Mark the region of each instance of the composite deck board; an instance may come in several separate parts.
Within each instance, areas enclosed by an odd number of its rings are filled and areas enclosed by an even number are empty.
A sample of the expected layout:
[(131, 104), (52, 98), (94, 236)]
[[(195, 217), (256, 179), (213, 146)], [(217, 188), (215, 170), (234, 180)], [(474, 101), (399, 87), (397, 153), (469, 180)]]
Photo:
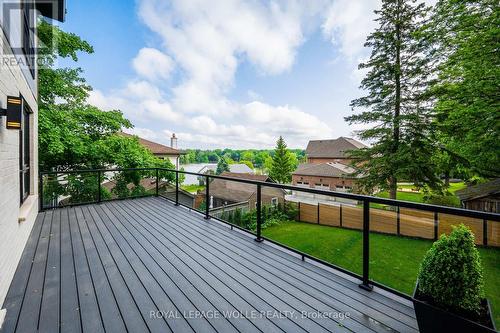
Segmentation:
[[(198, 244), (208, 252), (216, 253), (217, 257), (229, 265), (235, 267), (244, 274), (249, 271), (252, 280), (257, 281), (262, 277), (264, 284), (273, 284), (282, 289), (287, 289), (290, 293), (303, 300), (307, 300), (308, 304), (315, 307), (316, 310), (324, 312), (333, 311), (349, 312), (352, 318), (368, 328), (376, 330), (380, 329), (377, 324), (367, 318), (365, 315), (349, 305), (350, 298), (342, 294), (324, 295), (322, 291), (311, 288), (309, 283), (305, 284), (302, 279), (292, 278), (296, 271), (291, 269), (287, 271), (278, 272), (276, 265), (266, 263), (261, 256), (257, 257), (248, 251), (240, 250), (240, 248), (235, 246), (228, 246), (222, 242), (217, 242), (217, 238), (221, 239), (221, 234), (213, 235), (213, 239), (209, 233), (204, 230), (203, 238), (194, 233), (187, 230), (185, 225), (178, 224), (172, 216), (165, 225), (176, 225), (179, 227), (172, 230), (173, 234), (179, 232), (184, 229), (183, 236)], [(364, 310), (370, 315), (375, 316), (381, 316), (386, 322), (390, 322), (390, 327), (396, 330), (403, 331), (409, 329), (403, 324), (368, 307)], [(359, 326), (352, 329), (359, 329), (364, 328)], [(238, 255), (229, 255), (227, 253), (233, 253)], [(149, 206), (148, 208), (152, 209), (155, 207)], [(409, 320), (407, 324), (412, 324)]]
[[(7, 313), (1, 332), (264, 332), (417, 332), (414, 312), (408, 302), (376, 292), (368, 292), (359, 288), (355, 282), (269, 244), (254, 242), (252, 237), (213, 220), (208, 222), (199, 214), (174, 205), (164, 199), (152, 197), (53, 210), (39, 213), (4, 303)], [(349, 317), (345, 319), (317, 317), (317, 313), (333, 314), (349, 312)], [(309, 317), (302, 317), (302, 311), (307, 312)]]
[(61, 213), (60, 236), (60, 267), (60, 310), (60, 324), (65, 332), (81, 332), (81, 321), (79, 313), (80, 308), (75, 269), (74, 256), (70, 228), (69, 210), (65, 210)]
[[(153, 246), (158, 252), (163, 254), (165, 259), (172, 263), (172, 266), (185, 276), (190, 278), (198, 290), (201, 290), (205, 295), (212, 290), (219, 295), (211, 300), (212, 306), (221, 311), (241, 311), (246, 312), (259, 309), (266, 311), (272, 311), (274, 310), (259, 299), (255, 299), (255, 295), (244, 288), (240, 289), (236, 292), (227, 282), (214, 278), (214, 275), (204, 267), (194, 262), (182, 255), (178, 255), (160, 242), (159, 238), (153, 238), (149, 236), (149, 232), (146, 231), (137, 224), (137, 218), (129, 221), (129, 227), (133, 228), (136, 234), (141, 234), (146, 242)], [(267, 318), (258, 319), (254, 320), (254, 324), (263, 328), (263, 331), (274, 330), (281, 327), (286, 330), (291, 331), (298, 331), (298, 326), (292, 325), (294, 324), (287, 320), (274, 328), (270, 327)], [(228, 318), (232, 322), (237, 322), (237, 326), (239, 326), (248, 319)], [(250, 307), (249, 303), (256, 303), (259, 305), (255, 308)], [(216, 320), (215, 325), (221, 325)], [(125, 217), (128, 212), (124, 210)], [(223, 331), (230, 329), (224, 327)]]
[(5, 299), (3, 308), (10, 309), (6, 314), (2, 328), (6, 331), (10, 332), (15, 330), (25, 295), (28, 281), (32, 271), (33, 263), (45, 218), (47, 214), (39, 214), (36, 219), (31, 233), (29, 237), (11, 284)]
[[(256, 274), (252, 269), (238, 269), (242, 264), (242, 262), (231, 260), (224, 261), (213, 252), (217, 252), (216, 247), (204, 246), (201, 242), (209, 243), (209, 239), (202, 240), (200, 239), (195, 240), (185, 237), (178, 232), (180, 228), (164, 228), (172, 225), (172, 221), (167, 219), (167, 223), (163, 222), (155, 222), (154, 216), (148, 223), (148, 227), (152, 227), (179, 248), (184, 244), (198, 244), (199, 249), (195, 249), (190, 246), (184, 248), (184, 253), (193, 258), (198, 258), (198, 262), (205, 262), (212, 267), (216, 267), (223, 273), (241, 284), (235, 292), (245, 287), (276, 305), (275, 310), (284, 308), (299, 313), (302, 311), (312, 312), (317, 311), (326, 312), (333, 311), (337, 312), (339, 310), (325, 307), (322, 308), (311, 306), (316, 300), (307, 296), (309, 295), (300, 294), (300, 290), (295, 290), (289, 285), (280, 285), (274, 284), (271, 280), (263, 278), (263, 275)], [(340, 331), (339, 322), (329, 319), (315, 319), (311, 320), (323, 329), (331, 331)], [(351, 329), (356, 330), (365, 330), (369, 331), (368, 328), (361, 325), (357, 325), (353, 322), (349, 322), (346, 326)], [(311, 325), (303, 328), (310, 331), (320, 329), (317, 325)], [(287, 293), (280, 293), (280, 290), (287, 290)], [(275, 281), (279, 281), (283, 277), (278, 277)], [(303, 324), (297, 319), (299, 325)], [(254, 268), (259, 271), (259, 266)]]
[[(353, 302), (352, 297), (358, 295), (349, 289), (347, 295), (334, 291), (329, 294), (324, 295), (324, 290), (331, 288), (330, 285), (325, 284), (321, 286), (314, 280), (308, 280), (299, 274), (300, 270), (292, 269), (278, 261), (274, 260), (270, 260), (260, 252), (258, 258), (251, 254), (252, 248), (245, 249), (245, 244), (238, 243), (234, 244), (232, 235), (225, 235), (225, 231), (215, 230), (216, 233), (211, 235), (206, 228), (202, 228), (203, 239), (199, 239), (201, 246), (208, 244), (212, 241), (216, 244), (212, 247), (221, 253), (220, 249), (226, 247), (225, 253), (234, 253), (238, 255), (234, 258), (241, 259), (238, 265), (245, 267), (251, 262), (257, 265), (253, 268), (258, 270), (263, 269), (272, 274), (277, 270), (281, 270), (284, 274), (278, 276), (274, 281), (280, 281), (282, 278), (292, 285), (296, 285), (300, 287), (300, 283), (307, 282), (307, 286), (313, 286), (316, 288), (306, 288), (307, 292), (326, 303), (331, 303), (336, 297), (342, 304), (336, 303), (337, 307), (349, 306), (347, 304)], [(354, 304), (364, 307), (364, 312), (375, 317), (379, 317), (392, 328), (399, 331), (409, 329), (403, 325), (416, 329), (416, 323), (413, 317), (408, 316), (392, 310), (388, 307), (369, 298), (358, 301), (354, 300)], [(189, 228), (200, 228), (200, 225), (187, 226), (177, 223), (175, 217), (167, 210), (162, 212), (170, 216), (169, 224), (174, 224), (184, 229)], [(353, 316), (353, 311), (360, 315), (359, 320), (364, 323), (371, 325), (374, 323), (361, 313), (352, 308), (348, 309), (343, 308), (343, 311), (349, 311)], [(146, 203), (146, 207), (151, 210), (154, 208), (162, 210), (162, 207), (154, 206)], [(183, 233), (188, 237), (196, 237), (196, 233), (188, 232)], [(228, 246), (222, 241), (225, 237), (228, 244), (232, 242), (234, 246)], [(396, 316), (394, 318), (384, 313), (386, 313)], [(201, 226), (207, 225), (206, 223)]]
[[(385, 305), (389, 312), (396, 312), (396, 316), (400, 313), (412, 318), (416, 328), (416, 322), (414, 319), (414, 311), (411, 306), (403, 304), (399, 301), (389, 298), (378, 293), (374, 293), (359, 289), (357, 284), (331, 273), (315, 265), (309, 265), (295, 256), (291, 256), (271, 246), (269, 246), (259, 249), (260, 258), (264, 258), (271, 257), (270, 261), (273, 265), (285, 263), (294, 267), (298, 273), (316, 280), (325, 282), (325, 286), (330, 285), (335, 288), (351, 289), (349, 296), (355, 296), (360, 301), (364, 303), (366, 302), (375, 301), (374, 306), (378, 308)], [(229, 236), (230, 240), (240, 248), (248, 247), (246, 242), (241, 242), (234, 239), (237, 238), (247, 239), (248, 237), (240, 233), (232, 234), (220, 233), (220, 229), (228, 229), (227, 226), (215, 223), (209, 224), (209, 228), (214, 229), (218, 236)], [(190, 214), (188, 211), (180, 214)], [(333, 279), (336, 283), (332, 284)], [(200, 221), (204, 219), (199, 217)], [(321, 280), (322, 276), (326, 278)]]
[[(202, 275), (211, 279), (210, 283), (220, 283), (217, 281), (226, 281), (224, 286), (219, 289), (224, 290), (228, 287), (233, 294), (241, 294), (246, 293), (245, 299), (251, 303), (258, 297), (265, 301), (270, 305), (274, 304), (276, 306), (265, 309), (269, 311), (276, 311), (280, 306), (282, 310), (292, 311), (288, 304), (271, 294), (263, 294), (258, 286), (247, 287), (255, 282), (250, 281), (245, 278), (239, 278), (232, 276), (223, 270), (231, 269), (227, 267), (219, 267), (202, 257), (198, 254), (189, 250), (190, 242), (173, 242), (167, 235), (163, 234), (161, 241), (163, 247), (167, 249), (172, 247), (175, 251), (173, 253), (183, 260), (187, 262), (189, 266), (196, 267), (197, 271), (204, 271), (208, 273)], [(301, 326), (306, 330), (326, 331), (321, 326), (308, 321), (296, 323)], [(149, 223), (145, 226), (141, 224), (143, 228), (148, 227), (155, 227)], [(162, 234), (158, 229), (154, 229), (160, 234)], [(212, 268), (217, 267), (217, 269)]]
[(40, 308), (42, 301), (42, 297), (46, 268), (47, 257), (50, 240), (50, 236), (52, 227), (53, 212), (47, 212), (42, 229), (35, 256), (33, 260), (32, 269), (25, 292), (23, 303), (17, 324), (16, 330), (19, 332), (34, 332), (38, 330), (39, 317), (40, 313)]
[[(74, 209), (68, 209), (68, 223), (73, 255), (73, 261), (75, 273), (75, 279), (77, 286), (77, 294), (79, 305), (78, 310), (82, 331), (87, 332), (93, 332), (100, 333), (104, 332), (103, 322), (94, 284), (91, 275), (88, 261), (77, 221), (76, 213)], [(64, 329), (65, 325), (60, 326)], [(72, 294), (68, 297), (74, 297)]]

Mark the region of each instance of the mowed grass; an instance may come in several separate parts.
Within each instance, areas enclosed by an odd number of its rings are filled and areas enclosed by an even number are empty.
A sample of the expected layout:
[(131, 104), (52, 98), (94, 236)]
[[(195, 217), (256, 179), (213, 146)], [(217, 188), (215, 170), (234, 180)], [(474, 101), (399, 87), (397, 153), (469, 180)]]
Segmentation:
[[(409, 201), (413, 202), (417, 202), (421, 203), (425, 201), (423, 199), (424, 195), (422, 192), (406, 192), (398, 191), (397, 194), (397, 200)], [(389, 193), (385, 191), (377, 194), (376, 196), (384, 198), (389, 198)]]
[[(297, 222), (284, 222), (279, 225), (272, 226), (263, 230), (265, 236), (296, 249), (337, 265), (362, 275), (362, 235), (361, 231)], [(412, 295), (421, 260), (432, 244), (432, 241), (372, 233), (370, 233), (370, 278), (407, 294)], [(498, 327), (500, 323), (500, 249), (488, 248), (479, 248), (482, 262), (484, 268), (485, 288), (486, 295), (492, 304), (494, 317)]]

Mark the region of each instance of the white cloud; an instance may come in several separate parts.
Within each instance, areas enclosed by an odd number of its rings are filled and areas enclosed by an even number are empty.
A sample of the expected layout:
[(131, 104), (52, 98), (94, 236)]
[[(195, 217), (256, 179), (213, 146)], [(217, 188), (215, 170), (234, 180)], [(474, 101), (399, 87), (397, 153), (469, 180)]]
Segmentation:
[(174, 63), (172, 59), (167, 55), (157, 49), (151, 48), (142, 48), (132, 62), (134, 68), (138, 75), (143, 77), (152, 81), (169, 78), (174, 68)]
[(366, 54), (367, 50), (363, 46), (369, 33), (373, 31), (376, 26), (374, 10), (380, 6), (381, 0), (364, 0), (360, 1), (350, 0), (335, 0), (331, 5), (327, 11), (325, 22), (322, 25), (323, 33), (331, 40), (333, 44), (338, 46), (342, 54), (347, 57), (356, 60), (361, 55)]
[[(322, 120), (327, 117), (316, 116), (292, 105), (272, 105), (249, 87), (246, 96), (248, 103), (238, 102), (229, 97), (234, 87), (237, 70), (242, 63), (250, 63), (258, 74), (266, 76), (279, 75), (290, 71), (296, 60), (296, 54), (310, 33), (320, 31), (340, 50), (339, 54), (353, 70), (352, 79), (357, 82), (362, 74), (355, 70), (359, 61), (369, 56), (369, 51), (363, 47), (366, 37), (375, 27), (373, 10), (380, 6), (381, 0), (276, 0), (266, 1), (220, 0), (214, 1), (192, 0), (138, 0), (139, 16), (150, 30), (160, 38), (160, 43), (154, 48), (142, 48), (131, 64), (138, 75), (121, 88), (104, 94), (100, 91), (93, 91), (88, 101), (105, 109), (119, 108), (139, 127), (133, 131), (142, 136), (162, 140), (175, 132), (181, 146), (200, 147), (208, 145), (222, 147), (273, 147), (278, 135), (283, 135), (290, 147), (304, 147), (308, 140), (345, 134), (332, 131), (337, 124), (330, 126)], [(175, 69), (175, 81), (171, 75)]]

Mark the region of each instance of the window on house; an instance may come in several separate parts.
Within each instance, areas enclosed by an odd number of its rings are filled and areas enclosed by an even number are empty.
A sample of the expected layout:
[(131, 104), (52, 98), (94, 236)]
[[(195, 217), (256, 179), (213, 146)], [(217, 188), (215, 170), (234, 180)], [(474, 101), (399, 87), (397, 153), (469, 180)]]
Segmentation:
[(23, 111), (22, 126), (19, 132), (19, 156), (20, 178), (20, 203), (22, 204), (26, 199), (29, 195), (30, 191), (30, 182), (31, 178), (30, 163), (30, 139), (31, 135), (30, 130), (30, 114), (31, 112), (28, 106), (24, 103), (25, 105)]
[(22, 3), (22, 41), (23, 53), (25, 54), (30, 71), (33, 78), (35, 77), (35, 30), (35, 15), (34, 17), (35, 10), (33, 1), (27, 1)]
[(271, 204), (273, 207), (277, 207), (278, 203), (278, 199), (277, 197), (273, 197), (271, 200)]

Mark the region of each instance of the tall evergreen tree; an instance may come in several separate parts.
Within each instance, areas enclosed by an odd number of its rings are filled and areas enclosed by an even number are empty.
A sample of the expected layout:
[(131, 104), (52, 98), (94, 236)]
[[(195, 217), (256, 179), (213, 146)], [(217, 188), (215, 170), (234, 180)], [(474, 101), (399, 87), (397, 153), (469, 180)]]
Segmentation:
[(370, 128), (358, 132), (359, 138), (374, 142), (371, 147), (352, 152), (352, 156), (357, 159), (358, 174), (362, 176), (358, 185), (367, 192), (377, 188), (389, 190), (391, 198), (395, 199), (398, 180), (412, 181), (419, 186), (426, 184), (434, 188), (439, 185), (439, 180), (435, 175), (430, 157), (433, 150), (430, 127), (431, 121), (430, 107), (422, 97), (428, 83), (429, 76), (427, 59), (423, 54), (425, 44), (419, 36), (420, 27), (424, 24), (428, 10), (423, 4), (416, 4), (416, 0), (383, 0), (381, 9), (376, 11), (379, 27), (368, 36), (365, 46), (372, 49), (370, 60), (359, 65), (359, 69), (367, 69), (368, 71), (360, 86), (369, 93), (351, 102), (352, 109), (359, 108), (363, 111), (345, 118), (349, 123), (370, 124)]
[(289, 183), (291, 180), (291, 174), (293, 170), (292, 159), (286, 145), (284, 139), (280, 136), (276, 143), (276, 146), (269, 175), (272, 179), (279, 183)]
[(436, 122), (441, 143), (461, 164), (465, 165), (475, 173), (487, 177), (500, 177), (500, 94), (500, 56), (499, 51), (500, 29), (500, 3), (496, 0), (470, 0), (466, 1), (450, 0), (439, 0), (434, 8), (432, 18), (428, 27), (429, 54), (435, 65), (436, 79), (429, 90), (429, 97), (436, 101)]
[(227, 160), (223, 155), (219, 160), (217, 165), (216, 174), (219, 175), (223, 173), (224, 172), (229, 172), (230, 170), (230, 168)]

